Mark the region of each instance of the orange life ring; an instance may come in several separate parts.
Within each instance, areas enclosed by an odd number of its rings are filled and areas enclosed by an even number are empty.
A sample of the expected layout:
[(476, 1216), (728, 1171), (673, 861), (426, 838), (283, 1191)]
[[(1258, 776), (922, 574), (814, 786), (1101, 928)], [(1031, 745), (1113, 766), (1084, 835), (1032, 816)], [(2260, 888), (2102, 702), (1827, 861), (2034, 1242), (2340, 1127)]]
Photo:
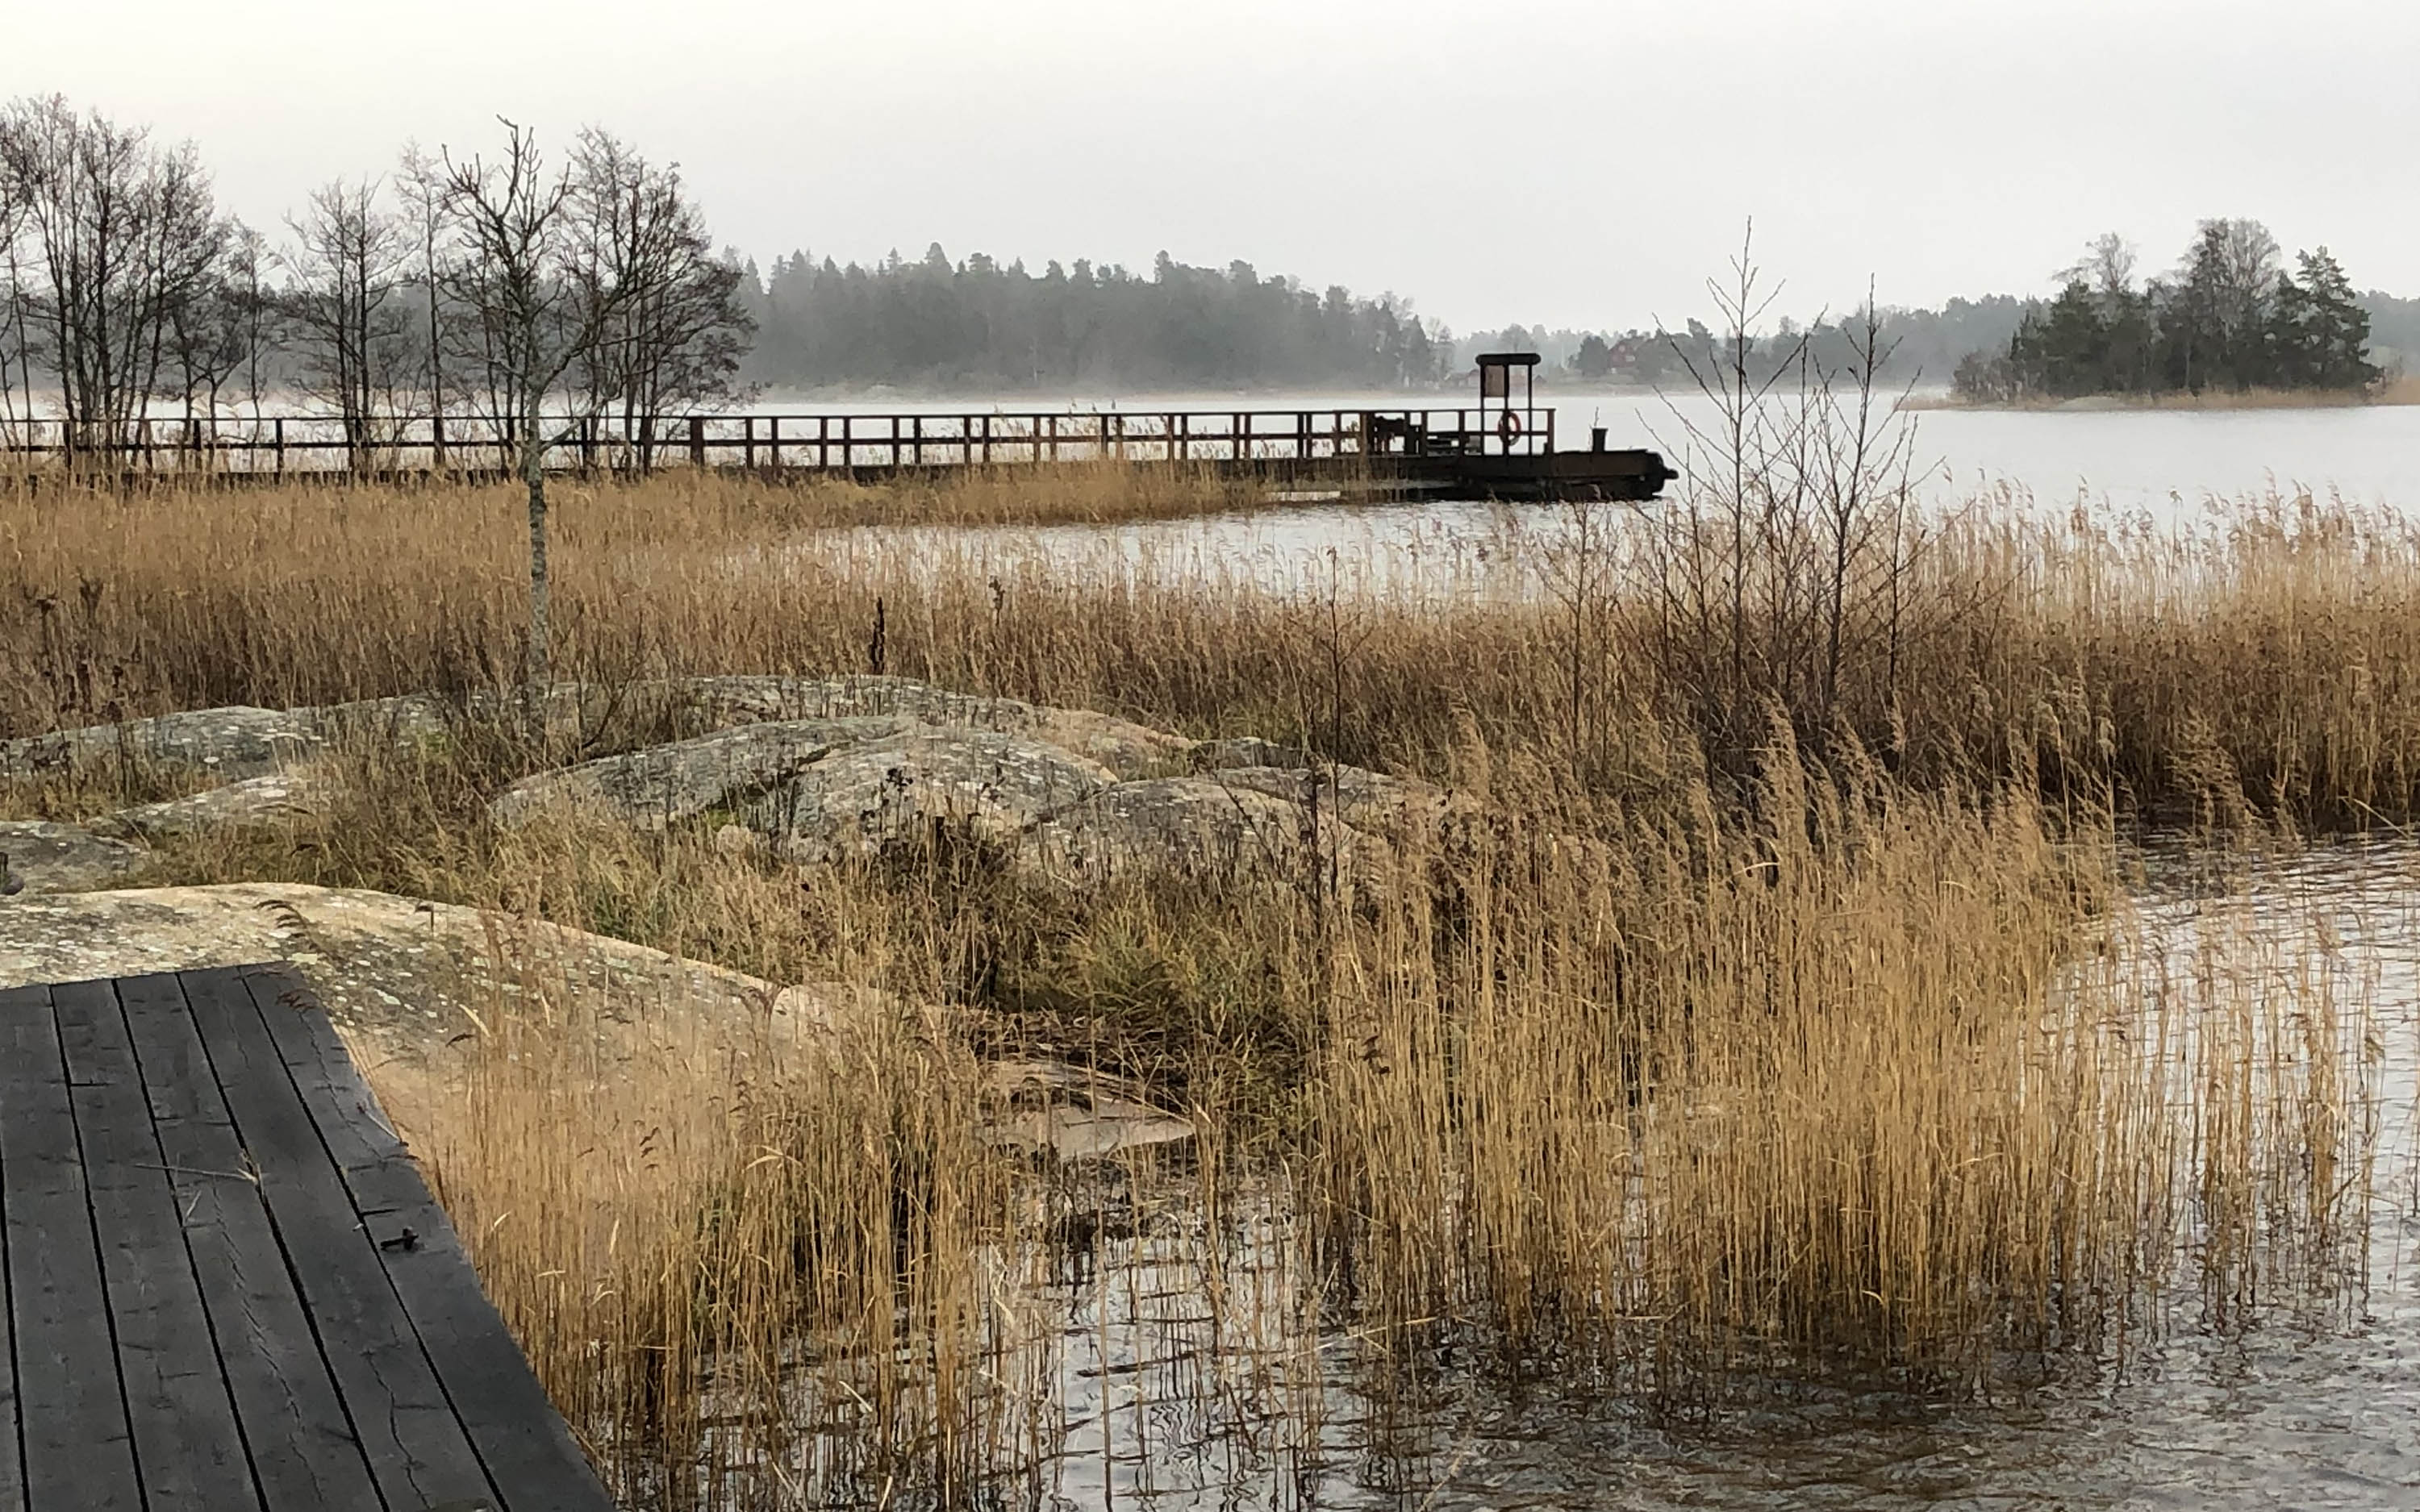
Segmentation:
[(1497, 430), (1500, 440), (1508, 447), (1513, 444), (1521, 436), (1524, 430), (1523, 423), (1517, 413), (1508, 409), (1502, 412)]

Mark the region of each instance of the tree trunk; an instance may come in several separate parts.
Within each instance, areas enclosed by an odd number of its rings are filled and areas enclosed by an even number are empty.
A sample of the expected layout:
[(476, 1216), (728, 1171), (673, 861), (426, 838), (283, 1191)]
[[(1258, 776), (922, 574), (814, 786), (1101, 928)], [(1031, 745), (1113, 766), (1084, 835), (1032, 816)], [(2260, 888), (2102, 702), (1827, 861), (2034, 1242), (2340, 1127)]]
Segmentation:
[(533, 690), (541, 690), (551, 682), (550, 596), (547, 525), (548, 507), (544, 468), (544, 440), (534, 419), (522, 445), (521, 471), (526, 487), (530, 543), (530, 616), (527, 677)]

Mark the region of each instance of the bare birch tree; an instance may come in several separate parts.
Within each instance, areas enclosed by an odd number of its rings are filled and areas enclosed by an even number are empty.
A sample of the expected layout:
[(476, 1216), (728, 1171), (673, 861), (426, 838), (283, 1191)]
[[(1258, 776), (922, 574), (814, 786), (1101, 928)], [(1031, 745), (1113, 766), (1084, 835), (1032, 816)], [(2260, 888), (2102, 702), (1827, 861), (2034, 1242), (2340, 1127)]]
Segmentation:
[(572, 368), (624, 310), (628, 291), (618, 283), (598, 280), (583, 260), (570, 173), (548, 170), (534, 134), (507, 120), (505, 147), (499, 159), (446, 157), (446, 209), (455, 226), (460, 253), (442, 282), (444, 295), (461, 308), (464, 353), (484, 375), (482, 405), (526, 490), (530, 548), (529, 679), (541, 686), (551, 676), (546, 455), (571, 433), (550, 425), (545, 409)]
[(208, 276), (194, 284), (170, 307), (167, 317), (166, 363), (176, 379), (188, 441), (198, 446), (202, 439), (197, 418), (218, 416), (226, 385), (258, 363), (262, 326), (256, 304), (261, 295), (251, 261), (257, 246), (256, 235), (232, 223), (225, 253)]
[(572, 378), (591, 414), (616, 412), (642, 471), (653, 466), (656, 419), (734, 397), (734, 377), (754, 330), (754, 321), (738, 301), (741, 270), (715, 255), (701, 209), (687, 197), (676, 167), (657, 167), (610, 133), (591, 127), (580, 135), (571, 160), (572, 208), (579, 227), (578, 264), (582, 297), (592, 302), (610, 290), (619, 303), (613, 314), (597, 322), (596, 340), (582, 355)]
[(249, 407), (256, 438), (261, 421), (275, 342), (273, 301), (266, 279), (271, 255), (265, 238), (250, 226), (238, 226), (226, 257), (226, 279), (240, 316), (241, 363), (231, 378), (240, 378), (243, 400)]
[(403, 293), (413, 251), (409, 227), (381, 206), (379, 181), (367, 178), (353, 182), (334, 181), (313, 193), (304, 214), (287, 223), (297, 240), (278, 258), (290, 279), (279, 301), (294, 343), (297, 382), (307, 396), (334, 408), (343, 429), (349, 461), (356, 469), (366, 466), (396, 409), (396, 393), (417, 367), (414, 323)]
[(72, 445), (111, 453), (129, 445), (153, 396), (169, 351), (174, 315), (215, 273), (231, 228), (216, 214), (210, 185), (191, 145), (159, 147), (143, 129), (120, 127), (94, 113), (79, 114), (61, 97), (18, 100), (0, 115), (0, 167), (23, 212), (35, 288), (26, 305), (42, 361), (54, 378)]
[(444, 259), (451, 235), (448, 207), (448, 170), (442, 160), (429, 158), (415, 143), (408, 143), (401, 155), (396, 183), (418, 261), (412, 276), (417, 298), (421, 301), (422, 349), (426, 362), (426, 404), (430, 416), (432, 464), (442, 469), (445, 464), (444, 422), (448, 399), (444, 361), (446, 353), (444, 324), (448, 307), (444, 288)]
[(12, 439), (21, 421), (31, 421), (35, 414), (35, 393), (28, 360), (24, 306), (26, 292), (20, 259), (20, 241), (25, 219), (16, 181), (0, 162), (0, 279), (6, 279), (0, 292), (6, 298), (5, 307), (0, 307), (0, 424)]

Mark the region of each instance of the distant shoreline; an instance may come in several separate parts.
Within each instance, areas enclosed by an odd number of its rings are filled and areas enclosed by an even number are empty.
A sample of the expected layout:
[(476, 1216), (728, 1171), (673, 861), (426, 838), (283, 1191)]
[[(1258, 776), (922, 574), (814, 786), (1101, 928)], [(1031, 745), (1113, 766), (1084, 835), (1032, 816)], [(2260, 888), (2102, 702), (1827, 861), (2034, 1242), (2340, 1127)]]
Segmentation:
[(1897, 406), (1903, 411), (1976, 411), (2068, 413), (2168, 410), (2187, 412), (2345, 409), (2377, 407), (2420, 406), (2420, 378), (2405, 377), (2369, 391), (2207, 391), (2201, 393), (2094, 394), (2060, 400), (2046, 399), (2008, 402), (1964, 401), (1944, 393), (1914, 393)]

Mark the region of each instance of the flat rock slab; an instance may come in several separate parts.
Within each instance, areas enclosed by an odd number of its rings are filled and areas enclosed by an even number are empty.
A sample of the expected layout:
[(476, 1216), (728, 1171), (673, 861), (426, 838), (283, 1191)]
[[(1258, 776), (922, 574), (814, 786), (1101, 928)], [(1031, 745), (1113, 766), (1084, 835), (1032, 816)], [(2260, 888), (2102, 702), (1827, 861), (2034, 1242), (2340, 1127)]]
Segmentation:
[(845, 989), (824, 985), (781, 989), (761, 980), (620, 940), (498, 914), (371, 891), (279, 884), (231, 885), (19, 896), (0, 903), (0, 986), (210, 968), (274, 959), (291, 962), (312, 986), (400, 1123), (431, 1118), (443, 1089), (458, 1084), (461, 1060), (480, 1025), (507, 1004), (578, 997), (613, 1028), (610, 1061), (643, 1066), (666, 1036), (706, 1034), (737, 1047), (821, 1030), (858, 1007)]
[(489, 803), (490, 819), (508, 829), (552, 811), (655, 831), (699, 820), (721, 824), (717, 842), (735, 852), (767, 844), (796, 861), (830, 862), (958, 825), (1044, 877), (1075, 883), (1144, 866), (1209, 876), (1309, 877), (1311, 865), (1355, 869), (1420, 823), (1449, 817), (1454, 801), (1440, 788), (1357, 767), (1318, 763), (1307, 751), (1253, 737), (1197, 743), (1105, 714), (957, 692), (905, 678), (737, 675), (649, 680), (613, 687), (570, 684), (444, 701), (427, 694), (284, 711), (229, 707), (0, 744), (0, 772), (129, 754), (221, 780), (199, 793), (116, 813), (91, 827), (132, 838), (171, 837), (272, 825), (306, 815), (328, 798), (327, 778), (302, 764), (340, 741), (365, 739), (399, 747), (441, 737), (461, 721), (542, 714), (551, 730), (569, 720), (581, 737), (703, 732), (533, 776), (513, 784)]
[[(738, 1071), (751, 1061), (829, 1050), (838, 1030), (869, 1015), (903, 1012), (903, 1004), (878, 991), (832, 981), (786, 986), (611, 937), (504, 915), (370, 891), (277, 883), (19, 896), (0, 903), (0, 987), (201, 969), (277, 959), (291, 963), (321, 1000), (398, 1129), (426, 1132), (455, 1117), (475, 1037), (504, 1011), (535, 1013), (582, 1035), (597, 1076), (641, 1087), (666, 1057), (711, 1055)], [(1049, 1063), (1030, 1063), (1001, 1084), (996, 1142), (1052, 1149), (1071, 1159), (1190, 1136), (1190, 1123), (1145, 1105), (1133, 1094), (1100, 1094), (1098, 1079)]]
[(489, 806), (490, 816), (504, 827), (515, 827), (551, 809), (567, 807), (605, 811), (642, 828), (659, 829), (774, 789), (842, 748), (905, 733), (914, 722), (899, 716), (785, 720), (758, 723), (636, 750), (524, 779), (504, 791)]
[(765, 676), (694, 677), (678, 684), (679, 693), (708, 730), (755, 722), (891, 717), (922, 725), (1024, 734), (1099, 763), (1123, 779), (1182, 770), (1195, 743), (1184, 737), (1095, 711), (1038, 705), (1012, 699), (960, 692), (905, 678), (862, 675), (826, 679)]
[(1125, 1084), (1092, 1070), (1052, 1061), (1002, 1061), (989, 1068), (990, 1089), (1001, 1105), (982, 1134), (987, 1142), (1051, 1154), (1063, 1162), (1096, 1159), (1112, 1153), (1188, 1141), (1196, 1132), (1190, 1120), (1154, 1107)]
[[(152, 857), (146, 847), (82, 825), (47, 821), (0, 820), (0, 856), (6, 856), (8, 872), (28, 894), (84, 891), (123, 886), (148, 867)], [(0, 901), (0, 909), (13, 906)]]

